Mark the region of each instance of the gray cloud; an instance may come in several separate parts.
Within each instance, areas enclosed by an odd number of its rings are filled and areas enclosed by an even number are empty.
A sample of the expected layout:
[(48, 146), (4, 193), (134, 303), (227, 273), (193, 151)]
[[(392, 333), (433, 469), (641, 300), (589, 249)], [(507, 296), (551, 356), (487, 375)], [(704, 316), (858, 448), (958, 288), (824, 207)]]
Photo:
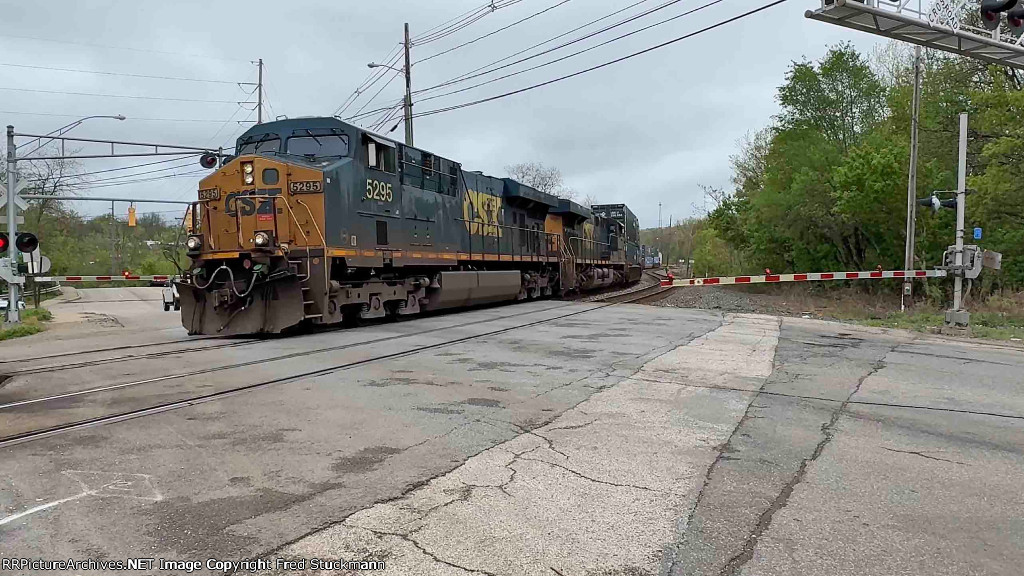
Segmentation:
[[(729, 158), (743, 134), (763, 127), (778, 110), (773, 96), (791, 60), (821, 57), (827, 45), (847, 40), (868, 51), (877, 39), (805, 19), (802, 11), (816, 7), (814, 2), (793, 0), (766, 12), (605, 69), (513, 97), (449, 113), (416, 119), (416, 144), (462, 162), (465, 167), (503, 176), (504, 165), (534, 160), (561, 168), (569, 185), (600, 200), (629, 202), (645, 226), (656, 226), (660, 201), (664, 216), (687, 217), (702, 200), (698, 185), (729, 186)], [(246, 82), (256, 78), (250, 60), (265, 59), (271, 112), (290, 116), (330, 114), (366, 76), (368, 61), (378, 61), (401, 40), (401, 23), (409, 20), (414, 35), (481, 4), (482, 0), (362, 2), (197, 2), (148, 3), (123, 1), (24, 3), (4, 0), (0, 4), (6, 25), (0, 33), (0, 62)], [(236, 123), (251, 114), (235, 105), (0, 91), (0, 124), (14, 124), (21, 132), (47, 132), (84, 115), (125, 113), (127, 122), (94, 120), (76, 129), (75, 135), (199, 145), (229, 144), (247, 126)], [(536, 43), (631, 3), (626, 0), (577, 0), (462, 50), (414, 66), (414, 89), (430, 86)], [(236, 85), (140, 79), (0, 66), (0, 87), (231, 101), (244, 100), (247, 95)], [(647, 32), (557, 64), (463, 93), (418, 104), (420, 111), (486, 97), (591, 66), (686, 33), (757, 6), (756, 1), (730, 0)], [(414, 60), (433, 54), (554, 4), (556, 0), (526, 0), (489, 16), (450, 38), (414, 48)], [(197, 176), (98, 189), (93, 194), (171, 198), (193, 197)], [(700, 5), (688, 0), (642, 20), (646, 24)], [(397, 80), (381, 94), (380, 104), (399, 100), (403, 92)], [(92, 171), (130, 163), (92, 160), (83, 167)], [(81, 206), (83, 213), (100, 213), (102, 205)], [(208, 122), (165, 122), (145, 119), (175, 118)], [(6, 35), (65, 40), (62, 44)], [(9, 114), (13, 111), (67, 116)]]

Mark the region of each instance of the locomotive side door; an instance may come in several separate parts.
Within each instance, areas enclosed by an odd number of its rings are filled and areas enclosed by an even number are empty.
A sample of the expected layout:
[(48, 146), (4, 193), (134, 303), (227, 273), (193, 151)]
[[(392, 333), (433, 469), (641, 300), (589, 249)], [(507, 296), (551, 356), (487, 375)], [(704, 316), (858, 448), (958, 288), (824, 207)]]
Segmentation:
[[(364, 223), (362, 235), (369, 241), (359, 243), (364, 246), (373, 246), (378, 250), (388, 251), (401, 248), (404, 243), (401, 221), (402, 193), (399, 175), (399, 162), (397, 145), (389, 141), (367, 134), (364, 139), (367, 161), (364, 181), (360, 188), (360, 199), (358, 213)], [(390, 258), (390, 253), (386, 253), (384, 258)]]

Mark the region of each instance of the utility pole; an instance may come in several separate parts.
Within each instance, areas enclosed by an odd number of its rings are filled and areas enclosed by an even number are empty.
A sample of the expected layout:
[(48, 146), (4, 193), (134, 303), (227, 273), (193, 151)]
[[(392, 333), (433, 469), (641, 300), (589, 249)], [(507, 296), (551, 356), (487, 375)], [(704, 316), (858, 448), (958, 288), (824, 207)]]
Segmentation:
[[(16, 158), (17, 149), (14, 137), (14, 125), (7, 125), (7, 223), (8, 237), (11, 243), (15, 243), (17, 236), (17, 205), (15, 201), (18, 188)], [(8, 283), (9, 294), (7, 312), (7, 320), (11, 323), (20, 323), (20, 315), (18, 304), (20, 302), (19, 285), (13, 281)], [(18, 257), (18, 251), (15, 245), (9, 248), (12, 275), (16, 273)]]
[(116, 254), (115, 219), (115, 205), (113, 201), (111, 201), (111, 208), (110, 215), (111, 219), (110, 226), (111, 258), (111, 271), (110, 275), (114, 276), (118, 275)]
[[(914, 88), (912, 101), (911, 143), (908, 185), (908, 201), (906, 231), (905, 258), (904, 270), (914, 270), (914, 259), (916, 228), (916, 203), (919, 114), (921, 92), (922, 70), (922, 48), (918, 45), (915, 49), (914, 72)], [(901, 311), (905, 311), (907, 302), (912, 302), (912, 280), (906, 279), (901, 297)]]
[(405, 22), (404, 29), (404, 68), (406, 92), (404, 105), (405, 127), (405, 144), (409, 146), (414, 146), (412, 108), (411, 81), (411, 59), (410, 55), (411, 45), (409, 24)]
[(258, 116), (257, 124), (262, 123), (263, 113), (263, 59), (259, 57), (258, 62), (257, 104), (257, 118)]

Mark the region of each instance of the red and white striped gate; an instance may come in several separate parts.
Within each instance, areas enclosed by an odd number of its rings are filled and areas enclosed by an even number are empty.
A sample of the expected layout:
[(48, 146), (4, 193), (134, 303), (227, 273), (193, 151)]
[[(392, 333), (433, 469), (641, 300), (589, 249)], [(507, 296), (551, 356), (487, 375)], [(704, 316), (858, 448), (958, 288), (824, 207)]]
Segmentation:
[(669, 278), (661, 281), (661, 286), (694, 286), (795, 282), (876, 279), (909, 278), (935, 278), (947, 276), (947, 272), (943, 270), (891, 270), (887, 271), (862, 271), (840, 272), (805, 273), (751, 276), (739, 276), (681, 279)]

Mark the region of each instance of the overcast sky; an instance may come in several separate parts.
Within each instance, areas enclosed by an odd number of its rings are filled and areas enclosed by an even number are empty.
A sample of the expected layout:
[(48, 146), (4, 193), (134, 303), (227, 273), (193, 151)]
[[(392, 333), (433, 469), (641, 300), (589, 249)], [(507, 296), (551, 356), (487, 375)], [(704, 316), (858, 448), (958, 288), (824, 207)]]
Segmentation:
[[(484, 0), (361, 2), (331, 1), (71, 1), (29, 2), (0, 0), (0, 123), (26, 133), (46, 133), (86, 115), (124, 114), (128, 121), (93, 119), (74, 129), (73, 136), (228, 147), (256, 116), (234, 102), (251, 98), (235, 82), (255, 82), (257, 57), (264, 59), (268, 116), (331, 115), (366, 77), (368, 61), (381, 61), (401, 40), (403, 22), (409, 21), (414, 36), (483, 4)], [(803, 18), (804, 11), (819, 6), (811, 0), (789, 0), (780, 6), (619, 64), (512, 97), (415, 120), (416, 145), (461, 162), (465, 168), (504, 177), (507, 164), (536, 161), (559, 167), (571, 187), (604, 203), (627, 202), (646, 227), (657, 226), (659, 201), (664, 219), (691, 216), (703, 200), (699, 185), (730, 187), (729, 159), (743, 135), (766, 125), (778, 110), (775, 92), (792, 60), (821, 58), (828, 46), (846, 40), (866, 52), (880, 41), (868, 35)], [(432, 86), (626, 7), (639, 0), (570, 0), (532, 19), (466, 47), (413, 66), (413, 89)], [(764, 0), (724, 0), (708, 8), (553, 65), (461, 93), (418, 103), (418, 112), (484, 98), (571, 73), (683, 35), (764, 4)], [(414, 62), (556, 5), (563, 0), (524, 0), (490, 14), (450, 37), (413, 47)], [(186, 176), (114, 186), (111, 179), (81, 195), (191, 199), (200, 175)], [(534, 65), (701, 6), (708, 0), (684, 0), (639, 20), (501, 73)], [(185, 161), (97, 175), (96, 180), (174, 166), (181, 168), (121, 180), (183, 174), (199, 169), (198, 163)], [(650, 0), (545, 48), (662, 4), (667, 0)], [(32, 66), (222, 81), (193, 82), (26, 68)], [(83, 172), (161, 160), (143, 158), (128, 161), (84, 160)], [(401, 81), (394, 81), (367, 110), (387, 105), (403, 97)], [(101, 205), (81, 203), (76, 208), (91, 215), (103, 210)], [(139, 211), (169, 211), (175, 207), (148, 205)], [(372, 94), (365, 94), (347, 113), (358, 110)], [(77, 93), (146, 97), (143, 98), (73, 95)], [(494, 75), (450, 87), (461, 88)], [(390, 136), (402, 139), (401, 126)]]

